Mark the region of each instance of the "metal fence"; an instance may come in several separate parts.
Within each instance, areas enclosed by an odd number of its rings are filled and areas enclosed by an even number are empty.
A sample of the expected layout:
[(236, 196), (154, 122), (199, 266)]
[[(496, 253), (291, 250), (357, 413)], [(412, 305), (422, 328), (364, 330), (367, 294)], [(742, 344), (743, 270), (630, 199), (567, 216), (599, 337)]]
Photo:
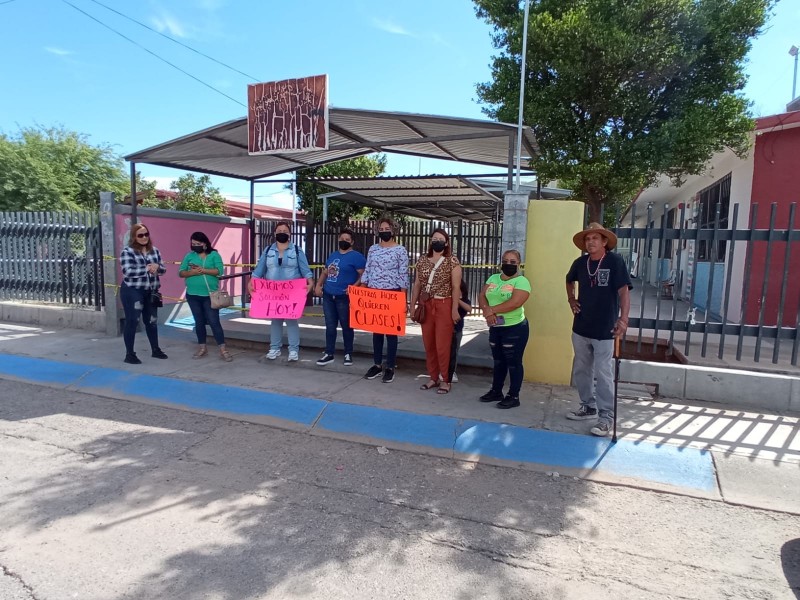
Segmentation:
[[(453, 252), (464, 266), (463, 276), (468, 285), (470, 297), (477, 311), (477, 296), (482, 286), (490, 275), (497, 272), (502, 234), (502, 223), (461, 221), (446, 223), (434, 221), (411, 221), (402, 225), (396, 240), (409, 251), (410, 271), (408, 294), (410, 299), (416, 261), (427, 249), (433, 229), (439, 227), (448, 232)], [(315, 276), (318, 276), (330, 253), (338, 249), (338, 239), (341, 227), (329, 225), (310, 227), (300, 223), (292, 232), (292, 240), (304, 249), (310, 264), (314, 266)], [(354, 247), (366, 255), (371, 245), (377, 242), (377, 221), (353, 221), (348, 226), (354, 233)], [(273, 233), (277, 221), (259, 220), (256, 224), (256, 249), (258, 257), (274, 240)]]
[(97, 214), (69, 212), (0, 212), (0, 298), (48, 302), (79, 306), (92, 306), (98, 311), (103, 304), (103, 269), (100, 225)]
[(613, 228), (620, 241), (619, 250), (634, 275), (638, 275), (637, 289), (632, 293), (632, 306), (627, 343), (633, 336), (638, 350), (651, 344), (654, 353), (661, 336), (671, 354), (676, 350), (687, 356), (694, 353), (706, 358), (710, 346), (716, 347), (717, 359), (752, 360), (759, 363), (767, 353), (773, 364), (783, 363), (797, 366), (800, 347), (800, 279), (797, 275), (800, 264), (800, 233), (794, 226), (796, 204), (787, 206), (769, 205), (768, 216), (759, 215), (759, 204), (752, 204), (748, 219), (742, 219), (738, 203), (729, 207), (718, 202), (710, 205), (706, 215), (687, 214), (683, 204), (679, 209), (664, 207), (663, 215), (656, 214), (648, 207), (644, 227), (637, 225), (636, 204), (625, 218), (631, 226)]

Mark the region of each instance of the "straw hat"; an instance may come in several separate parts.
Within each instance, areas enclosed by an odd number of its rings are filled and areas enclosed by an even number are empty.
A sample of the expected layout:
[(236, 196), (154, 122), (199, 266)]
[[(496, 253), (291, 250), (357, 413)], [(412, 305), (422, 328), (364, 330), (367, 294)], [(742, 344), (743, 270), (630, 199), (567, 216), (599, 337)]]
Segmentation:
[(607, 239), (607, 249), (611, 250), (615, 248), (617, 244), (617, 236), (612, 232), (606, 229), (598, 223), (592, 221), (587, 228), (573, 236), (573, 242), (580, 250), (585, 251), (586, 249), (584, 238), (589, 233), (599, 233)]

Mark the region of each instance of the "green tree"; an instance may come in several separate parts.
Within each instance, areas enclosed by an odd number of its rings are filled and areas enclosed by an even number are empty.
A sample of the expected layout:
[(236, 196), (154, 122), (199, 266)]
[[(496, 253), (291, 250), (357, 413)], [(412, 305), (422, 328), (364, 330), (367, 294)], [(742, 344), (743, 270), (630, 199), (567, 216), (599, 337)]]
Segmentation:
[(171, 183), (171, 189), (179, 194), (175, 210), (211, 214), (225, 214), (225, 199), (221, 194), (218, 188), (212, 186), (209, 175), (196, 176), (192, 174), (186, 174)]
[(137, 197), (144, 193), (143, 207), (210, 214), (226, 214), (225, 207), (225, 199), (221, 194), (218, 188), (212, 186), (209, 175), (197, 176), (188, 172), (170, 183), (170, 189), (178, 194), (176, 198), (156, 198), (156, 183), (140, 179), (137, 172)]
[[(323, 201), (318, 197), (330, 190), (324, 186), (308, 179), (320, 177), (378, 177), (385, 171), (387, 161), (384, 154), (371, 155), (359, 157), (308, 169), (304, 169), (297, 172), (297, 184), (298, 208), (306, 212), (308, 220), (321, 222), (323, 213)], [(369, 218), (375, 213), (375, 209), (369, 209), (349, 202), (339, 201), (332, 198), (328, 200), (328, 222), (337, 225), (346, 225), (350, 219)]]
[(57, 127), (46, 128), (39, 126), (21, 129), (14, 135), (0, 134), (0, 211), (36, 211), (98, 209), (99, 205), (99, 192), (112, 191), (122, 198), (128, 186), (122, 159), (116, 154), (111, 146), (106, 144), (95, 146), (90, 144), (85, 135)]
[[(775, 0), (531, 0), (525, 80), (524, 121), (532, 126), (543, 154), (532, 162), (543, 181), (556, 179), (572, 190), (575, 198), (588, 203), (592, 220), (598, 220), (604, 203), (628, 203), (635, 193), (663, 173), (679, 184), (685, 175), (701, 173), (710, 156), (727, 147), (740, 156), (747, 154), (753, 122), (748, 115), (748, 101), (741, 95), (746, 79), (742, 69), (753, 38), (759, 33)], [(491, 82), (478, 85), (478, 94), (491, 118), (516, 123), (518, 113), (523, 13), (517, 0), (475, 0), (477, 15), (494, 27), (493, 43), (501, 51), (493, 60)]]
[[(156, 185), (155, 181), (150, 181), (143, 178), (140, 171), (136, 171), (136, 191), (137, 197), (142, 199), (141, 205), (145, 207), (156, 208), (165, 208), (160, 203), (156, 196)], [(125, 199), (126, 204), (130, 202), (130, 190), (128, 190)], [(117, 202), (122, 202), (122, 198), (117, 198)]]

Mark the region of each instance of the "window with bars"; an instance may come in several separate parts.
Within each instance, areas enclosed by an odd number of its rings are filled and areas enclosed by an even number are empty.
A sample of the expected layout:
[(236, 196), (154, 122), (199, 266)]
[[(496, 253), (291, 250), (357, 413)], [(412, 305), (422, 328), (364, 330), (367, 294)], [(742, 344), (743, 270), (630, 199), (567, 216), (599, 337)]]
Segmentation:
[[(724, 177), (698, 193), (697, 197), (699, 204), (697, 219), (697, 227), (703, 229), (713, 229), (715, 225), (717, 205), (720, 210), (719, 229), (729, 229), (729, 218), (731, 183), (731, 172)], [(699, 244), (697, 260), (704, 261), (720, 261), (724, 260), (726, 245), (725, 241), (717, 242), (716, 252), (712, 258), (712, 242), (700, 239)]]

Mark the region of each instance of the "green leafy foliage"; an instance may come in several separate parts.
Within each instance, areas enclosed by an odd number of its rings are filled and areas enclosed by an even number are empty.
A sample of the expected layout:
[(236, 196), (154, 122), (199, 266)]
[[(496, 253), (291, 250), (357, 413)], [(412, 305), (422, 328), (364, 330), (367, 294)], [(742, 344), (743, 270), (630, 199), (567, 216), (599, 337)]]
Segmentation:
[[(323, 201), (318, 197), (322, 194), (329, 193), (330, 189), (308, 179), (318, 177), (360, 177), (364, 178), (380, 176), (386, 169), (386, 156), (381, 154), (358, 157), (314, 168), (297, 171), (297, 184), (298, 208), (306, 212), (308, 220), (321, 222), (323, 215)], [(349, 202), (339, 201), (332, 198), (328, 200), (328, 222), (335, 225), (345, 225), (352, 219), (370, 219), (383, 212), (381, 209), (366, 208)]]
[(13, 211), (85, 210), (99, 208), (99, 192), (110, 191), (122, 197), (129, 186), (122, 160), (109, 145), (92, 146), (86, 136), (60, 127), (28, 127), (13, 135), (0, 134), (0, 211)]
[[(136, 174), (136, 192), (137, 196), (141, 201), (142, 206), (154, 208), (160, 208), (160, 204), (156, 197), (156, 191), (157, 185), (155, 181), (146, 180), (142, 177), (141, 172), (137, 171)], [(129, 189), (125, 198), (126, 203), (130, 203), (130, 192)], [(117, 201), (121, 201), (119, 197)]]
[[(741, 157), (748, 151), (753, 122), (748, 115), (748, 102), (741, 93), (746, 81), (743, 71), (746, 56), (752, 41), (764, 24), (775, 0), (531, 0), (529, 22), (523, 121), (532, 126), (543, 155), (532, 162), (543, 180), (555, 180), (574, 191), (574, 197), (588, 203), (592, 220), (598, 220), (603, 204), (626, 202), (663, 172), (679, 184), (685, 175), (701, 173), (710, 156), (727, 147)], [(519, 103), (520, 64), (523, 13), (517, 0), (475, 0), (477, 15), (494, 27), (493, 42), (500, 51), (492, 63), (492, 82), (478, 85), (478, 94), (492, 118), (516, 123)]]

